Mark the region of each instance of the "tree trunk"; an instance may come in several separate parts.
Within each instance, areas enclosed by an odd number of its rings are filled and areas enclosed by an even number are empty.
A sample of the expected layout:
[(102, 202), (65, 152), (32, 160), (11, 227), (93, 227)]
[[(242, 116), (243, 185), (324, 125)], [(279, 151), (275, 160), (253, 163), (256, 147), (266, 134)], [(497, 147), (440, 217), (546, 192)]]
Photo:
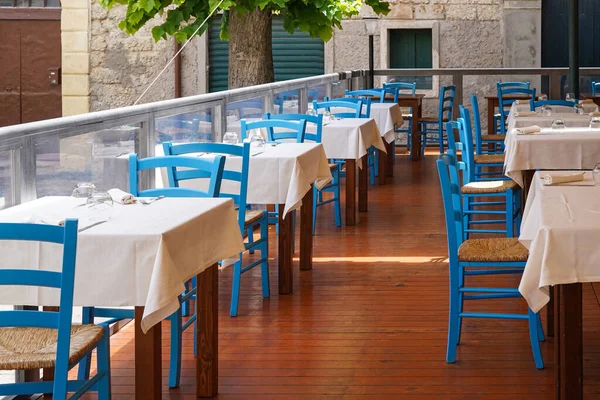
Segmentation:
[(229, 89), (269, 83), (274, 81), (274, 73), (272, 53), (272, 25), (271, 12), (257, 9), (251, 13), (238, 17), (235, 10), (231, 8), (229, 20), (229, 73), (228, 77)]

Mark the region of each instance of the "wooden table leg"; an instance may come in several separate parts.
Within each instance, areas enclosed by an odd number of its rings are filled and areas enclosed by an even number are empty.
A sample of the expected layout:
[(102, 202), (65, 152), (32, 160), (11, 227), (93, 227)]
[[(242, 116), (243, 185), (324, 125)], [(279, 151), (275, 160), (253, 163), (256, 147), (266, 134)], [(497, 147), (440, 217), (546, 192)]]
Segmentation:
[(162, 398), (161, 347), (161, 324), (154, 325), (145, 335), (142, 331), (141, 322), (144, 311), (144, 306), (136, 306), (134, 311), (135, 321), (135, 400), (158, 400)]
[(300, 270), (312, 270), (313, 242), (313, 237), (312, 232), (313, 226), (313, 201), (314, 195), (313, 184), (310, 189), (305, 195), (302, 200), (302, 204), (300, 214), (301, 219), (300, 224), (301, 224), (300, 231), (300, 253), (299, 257), (300, 261)]
[(418, 126), (418, 122), (422, 117), (422, 110), (421, 105), (416, 100), (412, 106), (413, 111), (412, 122), (412, 132), (411, 153), (411, 157), (413, 161), (417, 161), (420, 159), (421, 143), (421, 138), (419, 134)]
[(358, 184), (359, 188), (358, 193), (358, 206), (359, 212), (367, 212), (368, 208), (368, 186), (369, 178), (368, 159), (366, 155), (361, 158), (362, 168), (363, 169), (359, 169)]
[(356, 160), (350, 159), (346, 160), (346, 196), (345, 200), (346, 220), (346, 226), (354, 226), (356, 223)]
[[(381, 185), (385, 185), (386, 183), (386, 178), (387, 174), (386, 172), (387, 160), (389, 152), (389, 149), (387, 154), (384, 152), (377, 149), (379, 153), (378, 162), (378, 184)], [(387, 144), (385, 145), (386, 149), (388, 148)]]
[(387, 152), (386, 159), (386, 177), (392, 177), (395, 175), (393, 174), (394, 170), (393, 168), (394, 162), (394, 156), (395, 146), (393, 142), (391, 143), (385, 143), (385, 140), (384, 142), (386, 145)]
[(579, 400), (583, 399), (583, 341), (582, 318), (582, 283), (559, 285), (560, 292), (559, 307), (559, 320), (557, 333), (558, 337), (559, 356), (555, 360), (555, 376), (559, 378), (556, 382), (556, 399), (565, 400)]
[(213, 397), (217, 395), (218, 389), (218, 272), (218, 264), (214, 264), (208, 268), (197, 276), (197, 294), (196, 298), (197, 320), (196, 340), (197, 344), (196, 371), (197, 397)]
[(493, 98), (488, 98), (487, 103), (487, 122), (488, 126), (487, 129), (488, 134), (494, 134), (494, 126), (495, 126), (494, 122), (495, 106)]
[(284, 219), (283, 211), (285, 208), (285, 204), (279, 204), (279, 233), (278, 237), (279, 277), (279, 294), (291, 294), (293, 291), (293, 262), (292, 241), (294, 240), (293, 233), (293, 216), (290, 212)]

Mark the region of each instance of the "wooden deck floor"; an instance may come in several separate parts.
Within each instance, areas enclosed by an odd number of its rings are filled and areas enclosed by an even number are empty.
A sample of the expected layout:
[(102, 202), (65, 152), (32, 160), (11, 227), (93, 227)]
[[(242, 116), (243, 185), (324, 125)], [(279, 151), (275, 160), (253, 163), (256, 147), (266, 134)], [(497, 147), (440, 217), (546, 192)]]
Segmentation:
[[(331, 211), (324, 207), (319, 212), (313, 270), (300, 272), (296, 264), (293, 295), (277, 295), (277, 265), (271, 264), (271, 299), (261, 298), (259, 270), (243, 277), (240, 314), (236, 319), (228, 316), (232, 269), (220, 272), (219, 399), (529, 399), (553, 399), (553, 346), (551, 338), (542, 345), (546, 369), (541, 371), (535, 369), (530, 349), (526, 323), (521, 321), (469, 320), (465, 322), (457, 363), (450, 365), (445, 362), (448, 297), (447, 251), (443, 213), (433, 155), (413, 164), (404, 156), (398, 156), (393, 184), (371, 188), (368, 214), (361, 214), (357, 227), (335, 228)], [(600, 398), (600, 310), (590, 286), (584, 285), (586, 395), (588, 399)], [(111, 339), (114, 399), (131, 399), (133, 394), (133, 326), (128, 326)], [(182, 385), (177, 391), (166, 388), (169, 334), (164, 323), (164, 399), (194, 399), (194, 364), (191, 333), (186, 335)], [(524, 300), (497, 300), (469, 307), (518, 312), (526, 310)], [(518, 278), (502, 278), (499, 284), (518, 285)], [(276, 237), (272, 234), (270, 247), (273, 257), (277, 251)]]

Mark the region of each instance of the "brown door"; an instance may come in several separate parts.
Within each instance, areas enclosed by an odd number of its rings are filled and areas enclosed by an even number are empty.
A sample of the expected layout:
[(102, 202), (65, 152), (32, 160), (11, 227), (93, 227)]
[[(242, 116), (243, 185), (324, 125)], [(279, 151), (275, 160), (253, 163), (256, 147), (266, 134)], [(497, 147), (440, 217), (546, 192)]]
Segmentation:
[(60, 84), (52, 84), (49, 75), (49, 68), (58, 69), (61, 64), (61, 33), (59, 20), (0, 20), (0, 126), (29, 122), (59, 117), (62, 115), (61, 88)]

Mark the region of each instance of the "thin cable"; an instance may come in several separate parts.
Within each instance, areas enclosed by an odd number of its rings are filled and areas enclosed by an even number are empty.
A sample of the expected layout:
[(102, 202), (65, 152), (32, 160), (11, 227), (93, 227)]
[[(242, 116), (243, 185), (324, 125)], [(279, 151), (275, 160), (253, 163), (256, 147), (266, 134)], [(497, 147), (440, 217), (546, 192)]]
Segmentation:
[(200, 25), (186, 41), (181, 47), (178, 52), (174, 55), (166, 65), (159, 73), (155, 78), (134, 103), (136, 106), (138, 103), (160, 77), (168, 68), (174, 61), (184, 49), (191, 40), (199, 31), (201, 29), (222, 3), (225, 0), (220, 0), (220, 1)]
[(600, 307), (600, 301), (597, 294), (594, 286), (593, 283), (590, 283), (591, 286), (596, 300), (599, 307)]

